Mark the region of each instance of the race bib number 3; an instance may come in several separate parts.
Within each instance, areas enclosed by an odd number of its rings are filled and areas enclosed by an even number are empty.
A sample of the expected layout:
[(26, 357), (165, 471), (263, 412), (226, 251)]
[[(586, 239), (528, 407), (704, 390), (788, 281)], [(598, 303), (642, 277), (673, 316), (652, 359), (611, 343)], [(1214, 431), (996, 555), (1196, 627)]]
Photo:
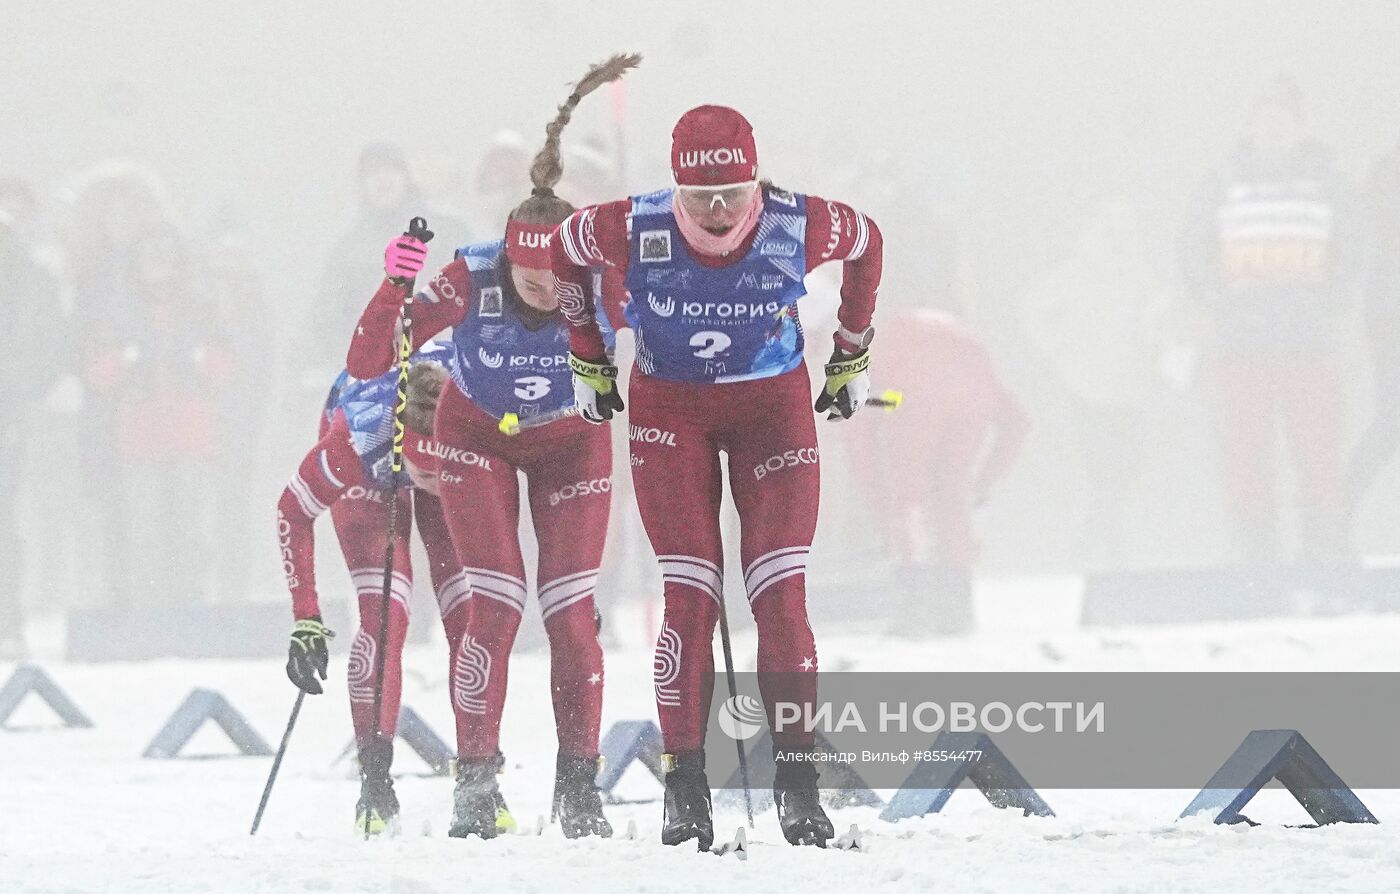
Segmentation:
[(545, 397), (550, 392), (550, 382), (547, 378), (538, 376), (529, 376), (516, 379), (514, 393), (517, 398), (526, 401), (536, 401)]

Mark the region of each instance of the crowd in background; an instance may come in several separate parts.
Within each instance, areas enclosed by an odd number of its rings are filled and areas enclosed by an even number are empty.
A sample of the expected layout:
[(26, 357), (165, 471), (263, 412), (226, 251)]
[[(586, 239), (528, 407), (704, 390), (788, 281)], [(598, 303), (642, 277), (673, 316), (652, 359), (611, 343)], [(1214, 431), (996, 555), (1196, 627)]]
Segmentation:
[[(1137, 567), (1188, 556), (1197, 563), (1355, 562), (1363, 548), (1357, 527), (1400, 445), (1400, 142), (1353, 183), (1309, 129), (1304, 91), (1282, 77), (1248, 104), (1237, 150), (1226, 159), (1200, 159), (1201, 187), (1165, 220), (1125, 188), (1082, 197), (1078, 216), (1047, 236), (1057, 253), (1012, 294), (986, 295), (969, 288), (986, 256), (967, 235), (966, 204), (948, 200), (895, 149), (856, 160), (842, 182), (814, 185), (855, 204), (880, 223), (889, 247), (874, 347), (876, 377), (907, 392), (904, 408), (824, 431), (824, 476), (840, 479), (822, 526), (859, 530), (871, 556), (920, 571), (921, 586), (965, 587), (974, 566), (1025, 571)], [(0, 428), (6, 461), (0, 467), (0, 638), (17, 629), (20, 608), (245, 597), (277, 587), (267, 495), (282, 486), (288, 460), (312, 434), (324, 392), (341, 367), (353, 322), (380, 279), (383, 241), (415, 215), (428, 216), (442, 262), (456, 245), (495, 237), (524, 180), (530, 148), (518, 134), (490, 137), (475, 169), (387, 142), (367, 144), (344, 181), (353, 219), (302, 240), (321, 260), (313, 293), (290, 293), (267, 263), (258, 210), (208, 205), (200, 195), (170, 195), (157, 170), (107, 159), (61, 183), (34, 183), (21, 171), (0, 171), (0, 339), (11, 424)], [(629, 175), (618, 135), (582, 134), (570, 149), (562, 193), (578, 206), (664, 185)], [(1043, 569), (1004, 559), (1040, 536), (1063, 543)], [(821, 342), (833, 286), (817, 281), (808, 333)], [(1222, 532), (1217, 550), (1192, 548), (1191, 517)], [(1358, 371), (1348, 348), (1348, 331), (1364, 333), (1368, 366)], [(638, 550), (624, 520), (609, 552)], [(765, 156), (781, 187), (805, 188), (781, 178), (781, 157)]]

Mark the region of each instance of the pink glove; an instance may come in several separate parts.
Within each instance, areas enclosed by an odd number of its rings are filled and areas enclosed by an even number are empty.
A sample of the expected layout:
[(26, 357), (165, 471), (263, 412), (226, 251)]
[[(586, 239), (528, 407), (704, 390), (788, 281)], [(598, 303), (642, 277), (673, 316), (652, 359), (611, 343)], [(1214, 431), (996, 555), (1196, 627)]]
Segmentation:
[(422, 271), (427, 257), (428, 251), (423, 241), (416, 237), (404, 234), (396, 237), (387, 245), (385, 252), (385, 273), (392, 278), (412, 278)]

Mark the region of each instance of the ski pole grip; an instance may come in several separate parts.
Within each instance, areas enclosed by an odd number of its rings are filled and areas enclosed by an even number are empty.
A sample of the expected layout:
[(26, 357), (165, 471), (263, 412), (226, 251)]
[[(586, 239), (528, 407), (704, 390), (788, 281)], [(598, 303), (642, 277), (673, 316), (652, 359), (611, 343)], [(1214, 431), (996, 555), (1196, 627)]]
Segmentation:
[(411, 219), (408, 229), (405, 231), (405, 235), (413, 237), (426, 244), (433, 238), (434, 234), (428, 227), (425, 218), (420, 216), (416, 216)]

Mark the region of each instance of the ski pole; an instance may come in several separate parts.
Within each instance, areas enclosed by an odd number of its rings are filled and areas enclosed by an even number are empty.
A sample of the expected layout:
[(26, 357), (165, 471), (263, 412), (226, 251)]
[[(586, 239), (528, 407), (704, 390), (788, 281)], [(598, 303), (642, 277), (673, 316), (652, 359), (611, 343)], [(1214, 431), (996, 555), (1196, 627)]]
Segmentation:
[[(408, 400), (407, 394), (412, 348), (412, 308), (415, 280), (411, 277), (406, 284), (397, 349), (398, 359), (397, 402), (395, 406), (389, 490), (389, 511), (380, 608), (378, 645), (376, 660), (373, 707), (374, 711), (374, 740), (378, 740), (381, 734), (383, 690), (389, 627), (395, 545), (398, 526), (398, 482), (403, 466), (403, 452), (406, 429), (405, 418)], [(414, 217), (404, 235), (414, 237), (425, 244), (433, 237), (423, 217)], [(366, 809), (364, 834), (367, 841), (370, 836), (370, 818), (373, 812)]]
[(288, 746), (290, 737), (304, 700), (306, 694), (304, 690), (299, 690), (278, 749), (276, 754), (249, 832), (250, 836), (256, 835), (284, 756)]
[(498, 430), (509, 436), (517, 435), (524, 431), (543, 426), (552, 422), (578, 415), (578, 409), (575, 405), (543, 414), (528, 417), (522, 421), (518, 415), (512, 412), (507, 412), (502, 418), (498, 426)]
[(898, 409), (902, 405), (904, 398), (903, 392), (892, 389), (887, 389), (879, 396), (868, 399), (866, 403), (870, 406), (883, 408), (888, 412), (893, 412)]
[[(737, 692), (727, 614), (724, 600), (721, 595), (720, 606), (720, 620), (722, 645), (731, 704), (737, 704)], [(750, 828), (754, 828), (753, 811), (746, 752), (742, 741), (736, 737), (735, 741), (742, 781), (747, 819)]]
[[(528, 417), (523, 420), (515, 413), (507, 412), (498, 424), (498, 430), (510, 436), (566, 418), (579, 415), (576, 405), (547, 413)], [(879, 396), (868, 399), (866, 405), (883, 408), (888, 412), (892, 412), (901, 407), (904, 399), (903, 392), (888, 388)]]

